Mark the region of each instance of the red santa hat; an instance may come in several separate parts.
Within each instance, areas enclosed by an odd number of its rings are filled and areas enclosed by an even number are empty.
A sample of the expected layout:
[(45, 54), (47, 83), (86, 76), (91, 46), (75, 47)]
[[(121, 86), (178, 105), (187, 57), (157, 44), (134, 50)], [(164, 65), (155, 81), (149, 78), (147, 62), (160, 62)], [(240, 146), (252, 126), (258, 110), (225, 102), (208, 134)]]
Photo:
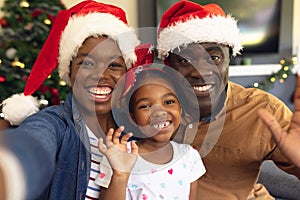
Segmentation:
[[(86, 39), (91, 36), (99, 36), (104, 35), (116, 41), (119, 47), (126, 64), (129, 69), (136, 60), (135, 47), (140, 43), (133, 29), (128, 26), (125, 12), (120, 8), (112, 5), (96, 2), (91, 0), (87, 0), (78, 4), (67, 10), (61, 10), (56, 17), (48, 37), (37, 58), (25, 86), (24, 93), (25, 97), (34, 93), (43, 83), (50, 74), (58, 67), (58, 70), (60, 78), (70, 85), (70, 63), (73, 57), (77, 54), (78, 50)], [(3, 110), (4, 118), (9, 121), (14, 125), (18, 125), (20, 123), (28, 116), (39, 110), (35, 108), (33, 113), (31, 108), (28, 112), (24, 113), (22, 109), (16, 110), (5, 109), (5, 106), (10, 107), (9, 105), (24, 103), (28, 101), (28, 98), (21, 103), (19, 96), (23, 97), (23, 93), (20, 96), (14, 95), (3, 102)], [(19, 119), (12, 119), (10, 112), (18, 113)], [(35, 101), (32, 105), (38, 105)]]
[(192, 43), (201, 43), (210, 42), (227, 45), (232, 48), (233, 56), (237, 56), (242, 48), (240, 40), (240, 33), (235, 19), (229, 15), (226, 15), (222, 8), (216, 4), (208, 4), (203, 6), (186, 0), (181, 1), (176, 3), (167, 10), (162, 16), (159, 28), (157, 45), (158, 57), (164, 60), (170, 52), (177, 48), (184, 47)]

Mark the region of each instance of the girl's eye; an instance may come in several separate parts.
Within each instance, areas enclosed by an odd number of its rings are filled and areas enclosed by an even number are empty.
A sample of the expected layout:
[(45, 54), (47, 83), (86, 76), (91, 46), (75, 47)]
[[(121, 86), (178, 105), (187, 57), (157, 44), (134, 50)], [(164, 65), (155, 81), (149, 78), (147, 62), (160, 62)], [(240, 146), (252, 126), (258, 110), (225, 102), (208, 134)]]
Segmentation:
[(168, 100), (167, 101), (166, 99), (165, 104), (169, 105), (170, 104), (174, 104), (176, 101), (172, 99)]
[(152, 106), (145, 104), (137, 107), (139, 108), (137, 109), (148, 109)]

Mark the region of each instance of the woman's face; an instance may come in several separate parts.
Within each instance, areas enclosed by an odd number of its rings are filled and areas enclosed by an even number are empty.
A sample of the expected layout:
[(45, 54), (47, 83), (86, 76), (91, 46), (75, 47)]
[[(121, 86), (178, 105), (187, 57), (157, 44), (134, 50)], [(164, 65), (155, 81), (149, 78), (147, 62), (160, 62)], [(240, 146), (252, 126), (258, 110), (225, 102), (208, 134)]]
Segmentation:
[(82, 114), (93, 115), (105, 114), (111, 111), (111, 102), (112, 92), (117, 82), (126, 72), (126, 66), (118, 46), (114, 40), (104, 37), (95, 38), (91, 37), (86, 39), (82, 46), (79, 49), (77, 54), (73, 59), (71, 63), (71, 84), (73, 93), (78, 107)]

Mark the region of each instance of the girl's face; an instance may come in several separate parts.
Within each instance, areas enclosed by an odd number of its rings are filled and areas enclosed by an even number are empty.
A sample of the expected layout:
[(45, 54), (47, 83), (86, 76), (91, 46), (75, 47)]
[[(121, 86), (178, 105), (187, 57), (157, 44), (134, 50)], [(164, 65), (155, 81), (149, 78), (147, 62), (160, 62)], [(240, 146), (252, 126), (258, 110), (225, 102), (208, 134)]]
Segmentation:
[(91, 37), (87, 39), (79, 49), (77, 54), (73, 59), (70, 66), (71, 70), (71, 80), (72, 88), (75, 99), (80, 111), (87, 115), (94, 115), (105, 114), (111, 111), (111, 102), (112, 92), (117, 82), (126, 72), (126, 66), (123, 58), (117, 44), (112, 40), (105, 37), (93, 38), (95, 37)]
[(132, 113), (131, 113), (133, 121), (138, 125), (139, 125), (140, 129), (146, 138), (150, 138), (154, 140), (164, 142), (169, 141), (174, 133), (178, 128), (180, 124), (181, 116), (181, 107), (176, 95), (172, 90), (168, 88), (165, 80), (161, 79), (156, 83), (148, 83), (143, 85), (136, 90), (132, 96), (131, 105), (132, 103)]

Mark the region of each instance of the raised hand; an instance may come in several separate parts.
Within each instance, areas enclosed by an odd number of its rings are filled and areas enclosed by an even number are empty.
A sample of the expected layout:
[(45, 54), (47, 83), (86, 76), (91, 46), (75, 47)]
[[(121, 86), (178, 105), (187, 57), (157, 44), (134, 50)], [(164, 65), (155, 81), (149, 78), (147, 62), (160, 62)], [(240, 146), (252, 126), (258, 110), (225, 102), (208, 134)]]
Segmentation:
[(296, 87), (294, 95), (294, 112), (290, 126), (288, 130), (289, 131), (284, 131), (280, 126), (276, 119), (275, 120), (274, 116), (269, 113), (265, 110), (259, 110), (258, 114), (259, 116), (264, 122), (268, 127), (272, 133), (275, 140), (279, 148), (284, 155), (296, 166), (300, 168), (300, 76), (297, 77)]
[(127, 145), (128, 141), (128, 140), (132, 135), (132, 133), (128, 133), (120, 137), (122, 132), (125, 128), (122, 126), (115, 130), (114, 129), (110, 129), (107, 134), (106, 139), (106, 146), (104, 145), (102, 137), (101, 139), (100, 137), (98, 145), (100, 152), (101, 152), (105, 155), (114, 171), (130, 173), (136, 162), (138, 153), (138, 147), (135, 142), (131, 141), (130, 144), (131, 150), (129, 150)]

